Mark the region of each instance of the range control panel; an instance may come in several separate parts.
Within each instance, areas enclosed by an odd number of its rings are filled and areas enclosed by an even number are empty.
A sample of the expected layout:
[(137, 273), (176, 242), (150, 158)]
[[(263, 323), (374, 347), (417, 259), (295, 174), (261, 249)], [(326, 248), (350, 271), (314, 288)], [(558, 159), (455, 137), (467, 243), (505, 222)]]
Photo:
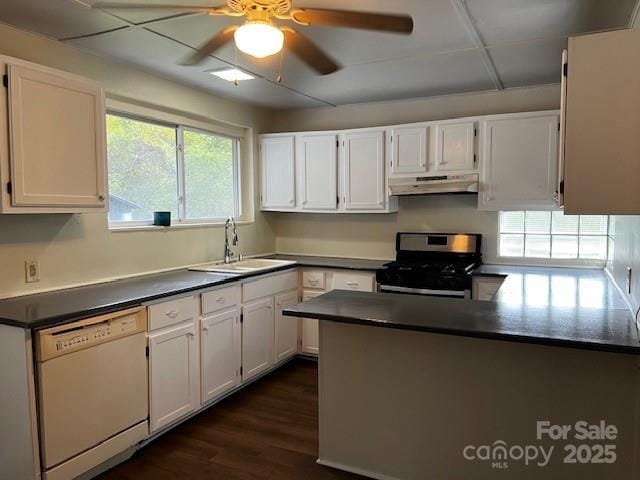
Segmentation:
[(138, 309), (131, 311), (121, 312), (108, 316), (104, 316), (83, 320), (70, 324), (38, 332), (37, 354), (40, 361), (94, 346), (139, 332), (146, 331), (146, 311)]

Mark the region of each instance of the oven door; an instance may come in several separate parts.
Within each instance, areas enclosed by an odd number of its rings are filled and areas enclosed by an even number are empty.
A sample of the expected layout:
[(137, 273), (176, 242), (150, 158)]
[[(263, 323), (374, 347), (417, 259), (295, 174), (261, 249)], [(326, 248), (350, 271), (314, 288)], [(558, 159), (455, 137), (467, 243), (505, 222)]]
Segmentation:
[(427, 289), (414, 288), (398, 286), (379, 284), (378, 287), (378, 292), (387, 293), (398, 293), (415, 295), (432, 296), (455, 298), (464, 298), (468, 299), (472, 297), (469, 290), (449, 290)]

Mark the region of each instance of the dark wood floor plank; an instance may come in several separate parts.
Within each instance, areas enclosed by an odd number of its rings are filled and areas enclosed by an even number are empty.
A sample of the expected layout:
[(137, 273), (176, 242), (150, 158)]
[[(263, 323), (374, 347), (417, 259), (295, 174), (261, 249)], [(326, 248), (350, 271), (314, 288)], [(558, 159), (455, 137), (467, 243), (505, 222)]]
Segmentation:
[(100, 475), (100, 480), (223, 480), (354, 480), (363, 478), (316, 464), (318, 445), (317, 363), (311, 361), (296, 359), (280, 369), (205, 411), (157, 439), (139, 451), (129, 460)]

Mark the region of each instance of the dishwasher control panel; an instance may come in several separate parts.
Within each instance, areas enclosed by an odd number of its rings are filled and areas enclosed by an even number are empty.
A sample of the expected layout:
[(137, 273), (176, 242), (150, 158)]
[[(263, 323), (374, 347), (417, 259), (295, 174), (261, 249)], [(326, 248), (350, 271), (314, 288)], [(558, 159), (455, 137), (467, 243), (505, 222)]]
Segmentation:
[(37, 356), (40, 361), (94, 346), (119, 338), (140, 332), (146, 331), (146, 311), (143, 307), (84, 320), (37, 332)]

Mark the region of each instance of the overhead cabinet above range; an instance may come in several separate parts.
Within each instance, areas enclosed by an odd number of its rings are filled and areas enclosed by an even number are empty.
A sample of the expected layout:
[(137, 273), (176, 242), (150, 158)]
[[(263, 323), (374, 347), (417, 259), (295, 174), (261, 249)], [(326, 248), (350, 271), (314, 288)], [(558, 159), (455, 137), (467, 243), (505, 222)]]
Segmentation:
[(0, 212), (5, 213), (73, 213), (106, 211), (107, 201), (105, 150), (105, 110), (103, 89), (96, 83), (74, 75), (9, 57), (0, 57), (0, 66), (4, 82), (0, 97), (0, 179), (2, 183), (0, 198)]

